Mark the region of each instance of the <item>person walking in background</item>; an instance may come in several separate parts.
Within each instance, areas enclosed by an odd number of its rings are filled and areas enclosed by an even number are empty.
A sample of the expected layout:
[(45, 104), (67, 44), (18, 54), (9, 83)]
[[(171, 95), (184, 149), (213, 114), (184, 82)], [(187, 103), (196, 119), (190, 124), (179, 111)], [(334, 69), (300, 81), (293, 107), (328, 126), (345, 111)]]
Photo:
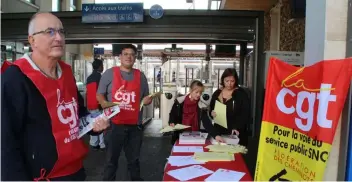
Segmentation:
[[(92, 74), (87, 78), (86, 83), (86, 98), (87, 108), (91, 113), (100, 112), (102, 109), (99, 104), (96, 98), (96, 95), (100, 79), (101, 79), (101, 75), (104, 69), (103, 62), (103, 61), (99, 59), (95, 59), (92, 64), (93, 70)], [(97, 149), (105, 149), (104, 136), (103, 132), (98, 136), (90, 135), (90, 141), (89, 143), (92, 148)]]
[(13, 63), (10, 62), (5, 60), (2, 64), (1, 67), (1, 73), (4, 73), (8, 67)]

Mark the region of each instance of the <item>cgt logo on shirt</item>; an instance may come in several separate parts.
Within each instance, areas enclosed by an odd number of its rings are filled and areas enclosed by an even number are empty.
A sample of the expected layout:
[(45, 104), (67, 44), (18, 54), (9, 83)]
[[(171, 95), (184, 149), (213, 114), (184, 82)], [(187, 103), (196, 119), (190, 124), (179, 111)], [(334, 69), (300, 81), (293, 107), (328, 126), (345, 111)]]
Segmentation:
[(114, 96), (114, 97), (118, 103), (119, 101), (121, 105), (129, 105), (132, 103), (130, 102), (135, 103), (136, 101), (136, 93), (134, 91), (130, 92), (124, 90), (120, 91), (116, 91), (115, 95)]
[(68, 102), (65, 102), (63, 98), (62, 100), (61, 97), (60, 91), (58, 88), (57, 90), (58, 103), (57, 106), (57, 114), (59, 119), (61, 123), (65, 124), (69, 124), (70, 128), (73, 129), (79, 125), (77, 125), (78, 121), (78, 108), (76, 100), (72, 96), (72, 101)]

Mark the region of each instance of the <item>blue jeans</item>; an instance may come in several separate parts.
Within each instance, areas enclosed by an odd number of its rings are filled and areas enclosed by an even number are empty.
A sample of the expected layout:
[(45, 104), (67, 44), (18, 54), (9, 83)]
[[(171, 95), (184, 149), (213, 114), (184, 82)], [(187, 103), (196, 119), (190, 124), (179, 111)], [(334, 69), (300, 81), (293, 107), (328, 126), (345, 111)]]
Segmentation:
[(91, 146), (95, 147), (100, 146), (100, 148), (105, 148), (104, 137), (104, 133), (99, 134), (101, 135), (95, 136), (90, 136), (90, 142), (89, 142)]
[(136, 181), (141, 180), (140, 175), (140, 162), (139, 164), (140, 151), (143, 135), (143, 130), (141, 126), (133, 125), (121, 125), (111, 124), (112, 128), (111, 133), (108, 140), (107, 153), (107, 163), (104, 170), (103, 181), (115, 181), (116, 177), (116, 172), (118, 168), (118, 162), (122, 148), (124, 150), (127, 159), (128, 167), (132, 181)]

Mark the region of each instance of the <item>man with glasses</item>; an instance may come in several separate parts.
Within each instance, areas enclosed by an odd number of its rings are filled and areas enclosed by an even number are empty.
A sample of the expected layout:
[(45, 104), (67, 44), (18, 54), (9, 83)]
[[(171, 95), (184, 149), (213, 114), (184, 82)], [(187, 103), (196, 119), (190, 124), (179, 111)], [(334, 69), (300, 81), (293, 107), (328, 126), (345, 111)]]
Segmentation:
[(139, 158), (143, 135), (142, 120), (142, 112), (141, 105), (147, 105), (151, 103), (152, 99), (149, 95), (149, 90), (147, 80), (144, 74), (138, 70), (133, 68), (136, 58), (137, 48), (132, 45), (125, 45), (121, 50), (120, 59), (121, 65), (109, 69), (104, 72), (100, 81), (97, 93), (97, 99), (103, 108), (107, 105), (108, 102), (119, 102), (120, 112), (116, 116), (112, 118), (111, 133), (108, 140), (107, 151), (107, 163), (104, 171), (103, 180), (110, 181), (115, 181), (121, 149), (123, 148), (127, 159), (128, 167), (132, 181), (142, 181), (140, 174), (140, 169)]
[[(65, 33), (61, 21), (51, 13), (36, 13), (29, 22), (28, 35), (28, 40), (31, 45), (33, 52), (25, 55), (20, 59), (15, 61), (1, 76), (1, 138), (1, 180), (19, 181), (58, 180), (73, 181), (77, 180), (81, 181), (85, 180), (85, 173), (83, 167), (83, 160), (88, 150), (82, 140), (78, 139), (79, 129), (79, 118), (83, 117), (88, 113), (81, 96), (78, 91), (72, 71), (70, 66), (59, 59), (64, 55)], [(95, 122), (93, 131), (99, 132), (107, 128), (109, 124), (107, 120), (100, 119)]]

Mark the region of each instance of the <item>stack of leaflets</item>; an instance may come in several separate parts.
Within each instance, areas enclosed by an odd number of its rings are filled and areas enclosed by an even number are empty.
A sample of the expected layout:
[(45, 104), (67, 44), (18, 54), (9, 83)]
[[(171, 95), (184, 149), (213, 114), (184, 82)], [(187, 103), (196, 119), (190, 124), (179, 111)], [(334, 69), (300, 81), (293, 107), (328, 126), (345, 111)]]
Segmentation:
[(93, 129), (93, 125), (95, 121), (99, 118), (103, 118), (106, 120), (110, 119), (114, 116), (118, 114), (120, 111), (120, 109), (118, 105), (114, 105), (114, 106), (106, 108), (101, 112), (97, 112), (93, 113), (90, 114), (85, 117), (80, 118), (79, 123), (80, 121), (79, 130), (79, 134), (78, 138), (80, 138)]
[(170, 126), (168, 126), (164, 128), (159, 132), (161, 133), (165, 133), (174, 131), (178, 130), (182, 130), (191, 127), (189, 126), (188, 126), (180, 124), (176, 124), (174, 127)]
[[(224, 139), (226, 144), (232, 145), (236, 145), (238, 144), (240, 139), (239, 139), (237, 135), (222, 135), (221, 137)], [(219, 142), (217, 142), (212, 136), (210, 140), (212, 144), (219, 144)]]
[(248, 150), (247, 150), (245, 146), (237, 145), (220, 145), (217, 144), (213, 145), (209, 145), (204, 148), (208, 148), (210, 152), (220, 152), (236, 154), (239, 153), (246, 154)]
[(194, 132), (184, 132), (179, 135), (179, 144), (205, 144), (208, 134), (209, 133), (203, 133), (198, 131), (196, 132), (192, 131)]

